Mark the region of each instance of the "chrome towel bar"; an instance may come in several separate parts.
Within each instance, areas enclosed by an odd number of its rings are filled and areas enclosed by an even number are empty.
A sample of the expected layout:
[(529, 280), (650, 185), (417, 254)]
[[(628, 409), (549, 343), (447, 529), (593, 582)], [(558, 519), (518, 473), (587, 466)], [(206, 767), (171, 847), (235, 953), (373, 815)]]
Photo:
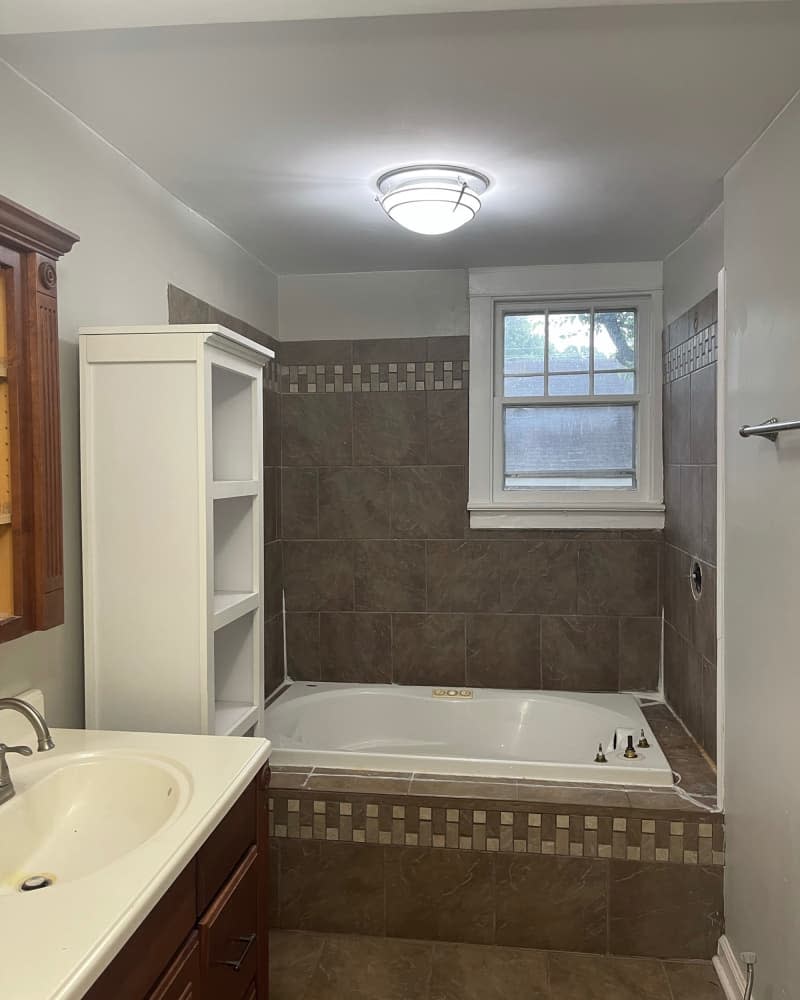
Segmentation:
[(745, 438), (754, 436), (764, 437), (776, 443), (779, 434), (784, 431), (800, 429), (800, 420), (780, 421), (774, 417), (766, 420), (763, 423), (755, 425), (743, 425), (739, 430), (739, 435)]

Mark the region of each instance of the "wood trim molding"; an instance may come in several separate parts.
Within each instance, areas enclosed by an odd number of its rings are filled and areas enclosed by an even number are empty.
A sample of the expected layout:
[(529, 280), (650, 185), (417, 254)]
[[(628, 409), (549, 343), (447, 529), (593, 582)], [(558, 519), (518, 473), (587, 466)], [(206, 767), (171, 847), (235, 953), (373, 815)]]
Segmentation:
[(5, 197), (0, 196), (0, 243), (22, 252), (35, 252), (56, 259), (67, 253), (79, 239), (77, 235), (66, 229), (55, 224)]

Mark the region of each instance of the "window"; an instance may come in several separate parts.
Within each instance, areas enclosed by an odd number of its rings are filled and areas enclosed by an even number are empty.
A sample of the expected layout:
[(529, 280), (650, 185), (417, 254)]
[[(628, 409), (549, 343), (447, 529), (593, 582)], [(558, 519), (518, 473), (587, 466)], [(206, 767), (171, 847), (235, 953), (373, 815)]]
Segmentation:
[[(470, 509), (472, 526), (489, 527), (571, 526), (576, 527), (660, 527), (663, 523), (660, 436), (660, 388), (654, 367), (661, 354), (655, 350), (652, 295), (493, 298), (473, 304), (470, 406)], [(483, 357), (491, 369), (488, 379), (478, 372)]]

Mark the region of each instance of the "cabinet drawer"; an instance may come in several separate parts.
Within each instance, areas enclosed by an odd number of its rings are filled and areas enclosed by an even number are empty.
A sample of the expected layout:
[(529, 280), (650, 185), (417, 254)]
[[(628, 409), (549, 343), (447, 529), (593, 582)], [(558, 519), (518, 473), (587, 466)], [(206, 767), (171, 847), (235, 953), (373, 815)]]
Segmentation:
[(247, 991), (256, 974), (260, 944), (257, 937), (258, 921), (258, 852), (253, 847), (199, 922), (200, 957), (203, 979), (208, 997), (240, 1000), (247, 996)]
[(200, 963), (199, 942), (197, 933), (193, 933), (185, 945), (149, 996), (147, 1000), (198, 1000), (202, 991), (200, 980)]
[(256, 843), (256, 783), (252, 782), (199, 851), (197, 857), (197, 914), (201, 914), (209, 905), (235, 867), (250, 847)]

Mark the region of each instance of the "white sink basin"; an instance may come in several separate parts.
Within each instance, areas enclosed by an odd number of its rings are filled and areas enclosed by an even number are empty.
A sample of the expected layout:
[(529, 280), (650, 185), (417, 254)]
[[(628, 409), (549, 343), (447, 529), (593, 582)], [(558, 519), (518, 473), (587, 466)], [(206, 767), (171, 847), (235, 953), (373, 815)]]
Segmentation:
[(12, 771), (17, 789), (16, 797), (0, 806), (0, 896), (18, 892), (22, 882), (34, 876), (46, 876), (54, 885), (80, 879), (103, 868), (152, 838), (183, 810), (191, 793), (191, 780), (185, 770), (175, 762), (149, 755), (110, 751), (57, 757), (49, 763), (47, 753), (38, 755), (29, 763)]

